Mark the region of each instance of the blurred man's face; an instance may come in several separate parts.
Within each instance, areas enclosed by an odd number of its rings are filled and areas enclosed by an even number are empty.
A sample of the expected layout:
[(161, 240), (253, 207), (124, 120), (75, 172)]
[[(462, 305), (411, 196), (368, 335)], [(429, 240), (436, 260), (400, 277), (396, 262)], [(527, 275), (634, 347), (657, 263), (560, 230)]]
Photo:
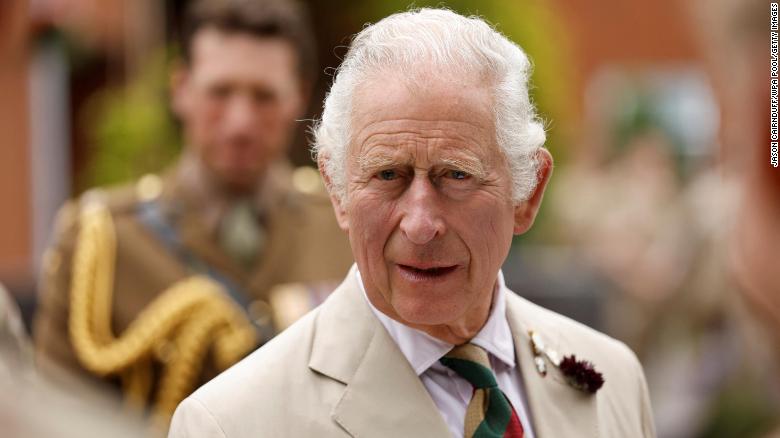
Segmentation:
[(347, 203), (334, 202), (340, 223), (347, 231), (369, 300), (382, 312), (408, 325), (425, 329), (437, 326), (455, 327), (464, 332), (479, 328), (487, 316), (498, 272), (508, 252), (513, 234), (525, 231), (529, 225), (525, 202), (517, 206), (513, 203), (511, 181), (508, 165), (496, 142), (493, 118), (493, 100), (489, 89), (472, 83), (453, 83), (437, 79), (413, 91), (406, 87), (402, 78), (384, 77), (359, 88), (354, 99), (353, 134), (347, 165)]
[(251, 190), (270, 163), (282, 155), (290, 141), (294, 122), (303, 110), (304, 102), (297, 66), (298, 59), (293, 47), (285, 40), (273, 38), (260, 38), (244, 33), (228, 33), (207, 27), (198, 31), (191, 43), (191, 62), (174, 77), (174, 110), (182, 121), (186, 145), (195, 151), (208, 171), (226, 188), (239, 191)]

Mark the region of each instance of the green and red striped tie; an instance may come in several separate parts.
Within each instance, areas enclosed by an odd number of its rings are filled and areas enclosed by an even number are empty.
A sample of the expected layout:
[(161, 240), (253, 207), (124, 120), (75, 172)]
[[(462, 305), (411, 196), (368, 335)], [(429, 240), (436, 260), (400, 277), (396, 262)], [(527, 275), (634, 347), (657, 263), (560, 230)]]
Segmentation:
[(447, 355), (439, 359), (441, 363), (451, 369), (471, 384), (474, 389), (471, 400), (467, 408), (464, 425), (464, 438), (497, 438), (502, 437), (522, 438), (524, 434), (523, 428), (518, 416), (506, 396), (499, 388), (491, 368), (487, 352), (479, 346), (470, 343), (454, 347)]

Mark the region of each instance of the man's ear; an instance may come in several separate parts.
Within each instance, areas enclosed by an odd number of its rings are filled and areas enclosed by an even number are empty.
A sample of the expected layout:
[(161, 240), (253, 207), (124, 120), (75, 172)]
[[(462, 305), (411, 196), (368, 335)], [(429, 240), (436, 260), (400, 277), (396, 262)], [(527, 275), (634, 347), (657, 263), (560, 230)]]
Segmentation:
[(189, 101), (191, 95), (188, 91), (189, 71), (186, 64), (182, 61), (177, 61), (171, 67), (169, 79), (169, 86), (171, 106), (172, 111), (181, 119), (186, 112), (188, 107), (190, 106)]
[(341, 229), (346, 232), (349, 228), (349, 224), (348, 215), (344, 207), (343, 201), (336, 196), (333, 184), (326, 170), (325, 163), (328, 159), (327, 155), (322, 154), (318, 154), (317, 161), (319, 170), (324, 182), (334, 209), (337, 221)]
[(537, 175), (537, 183), (535, 188), (528, 199), (515, 206), (514, 219), (514, 234), (522, 234), (529, 230), (533, 224), (542, 202), (544, 192), (553, 170), (553, 162), (551, 154), (544, 148), (537, 150), (536, 159), (539, 164)]

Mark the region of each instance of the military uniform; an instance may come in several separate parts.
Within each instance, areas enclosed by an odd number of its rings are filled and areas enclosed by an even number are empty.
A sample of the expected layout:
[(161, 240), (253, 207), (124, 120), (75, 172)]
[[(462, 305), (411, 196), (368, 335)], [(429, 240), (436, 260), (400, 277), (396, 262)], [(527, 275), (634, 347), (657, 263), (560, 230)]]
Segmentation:
[[(215, 194), (194, 159), (185, 155), (177, 166), (162, 177), (147, 176), (131, 186), (88, 192), (76, 201), (68, 202), (58, 214), (54, 245), (46, 253), (41, 281), (42, 297), (33, 332), (40, 362), (58, 364), (94, 379), (95, 375), (120, 382), (125, 390), (141, 385), (142, 404), (153, 406), (165, 374), (166, 363), (176, 359), (176, 336), (199, 315), (194, 309), (201, 308), (200, 318), (211, 318), (225, 308), (223, 321), (193, 329), (188, 346), (203, 342), (208, 353), (167, 378), (183, 379), (192, 369), (197, 375), (180, 384), (185, 386), (175, 398), (183, 397), (230, 364), (214, 362), (214, 355), (226, 350), (209, 339), (251, 325), (256, 335), (250, 349), (246, 342), (220, 357), (233, 361), (263, 342), (319, 302), (351, 265), (351, 253), (345, 233), (339, 231), (331, 205), (314, 169), (292, 171), (284, 162), (273, 166), (254, 200), (265, 239), (254, 263), (246, 266), (227, 254), (217, 242), (217, 227), (231, 201)], [(177, 289), (197, 288), (181, 281), (196, 277), (208, 279), (198, 287), (218, 291), (224, 299), (203, 293), (188, 307), (170, 294), (191, 292)], [(102, 231), (84, 229), (85, 212), (96, 205), (105, 212)], [(136, 362), (145, 362), (150, 366), (135, 374), (135, 383), (128, 383), (122, 374)], [(175, 320), (164, 320), (152, 314), (163, 308), (177, 307)], [(106, 240), (109, 256), (95, 254), (101, 247), (91, 248), (97, 240)], [(130, 364), (122, 362), (117, 356), (128, 349), (136, 351)], [(76, 289), (97, 293), (85, 301), (76, 301)], [(99, 334), (101, 305), (111, 312), (104, 316), (104, 333)], [(179, 400), (169, 400), (160, 413), (168, 415)], [(82, 314), (99, 314), (95, 323), (81, 321)], [(75, 342), (80, 335), (91, 338), (87, 344)], [(113, 369), (100, 367), (109, 362), (119, 364)], [(106, 284), (105, 297), (100, 296), (101, 284)], [(168, 303), (157, 303), (168, 293)], [(75, 278), (74, 271), (90, 281)], [(72, 311), (75, 304), (85, 311)]]

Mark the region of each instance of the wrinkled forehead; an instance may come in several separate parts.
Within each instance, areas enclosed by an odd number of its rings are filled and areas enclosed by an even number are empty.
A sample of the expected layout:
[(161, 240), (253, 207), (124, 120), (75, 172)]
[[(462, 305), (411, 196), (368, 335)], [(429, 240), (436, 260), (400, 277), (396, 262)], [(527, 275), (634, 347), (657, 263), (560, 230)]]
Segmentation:
[(356, 88), (352, 103), (350, 151), (350, 165), (363, 173), (381, 165), (416, 163), (422, 165), (448, 164), (477, 175), (483, 175), (502, 161), (495, 137), (495, 131), (492, 89), (487, 82), (477, 77), (447, 73), (437, 74), (436, 69), (412, 76), (399, 71), (381, 72), (365, 79)]
[(378, 117), (392, 117), (422, 120), (472, 120), (475, 115), (484, 117), (492, 128), (493, 118), (492, 110), (493, 104), (492, 88), (489, 82), (475, 75), (458, 75), (426, 68), (413, 73), (395, 70), (383, 70), (367, 74), (356, 86), (352, 100), (352, 118), (353, 126), (369, 122)]
[(437, 76), (434, 70), (425, 75), (419, 75), (413, 80), (404, 77), (402, 72), (380, 72), (366, 78), (356, 87), (352, 102), (350, 150), (356, 154), (377, 135), (416, 136), (427, 137), (432, 136), (455, 137), (474, 146), (495, 144), (495, 131), (492, 88), (485, 82), (473, 77), (458, 77), (442, 74)]

